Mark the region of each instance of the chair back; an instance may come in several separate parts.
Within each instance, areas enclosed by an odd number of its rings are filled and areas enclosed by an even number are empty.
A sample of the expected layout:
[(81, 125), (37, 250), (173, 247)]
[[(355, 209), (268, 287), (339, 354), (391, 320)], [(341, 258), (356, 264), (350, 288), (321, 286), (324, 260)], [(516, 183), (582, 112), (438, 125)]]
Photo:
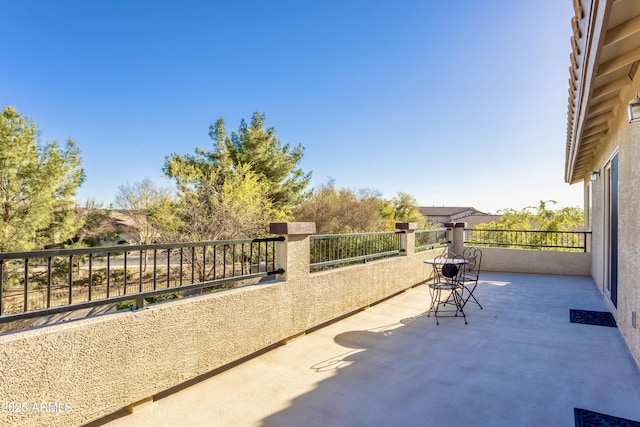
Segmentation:
[(482, 309), (483, 308), (478, 299), (474, 296), (474, 292), (478, 284), (479, 276), (481, 268), (482, 254), (482, 250), (475, 248), (466, 248), (464, 252), (464, 259), (466, 260), (465, 269), (466, 276), (462, 280), (462, 286), (466, 295), (463, 299), (463, 308), (470, 299)]
[(468, 273), (472, 273), (477, 276), (480, 272), (482, 257), (482, 253), (480, 249), (476, 248), (468, 247), (470, 248), (465, 248), (464, 254), (464, 258), (467, 262), (466, 266), (466, 270)]
[(463, 281), (465, 280), (466, 266), (465, 261), (466, 263), (465, 257), (461, 255), (457, 255), (453, 258), (458, 264), (456, 265), (460, 268), (459, 269), (457, 276), (455, 280), (459, 282)]
[(466, 257), (464, 258), (470, 257), (472, 252), (475, 248), (469, 246), (465, 246), (465, 247), (462, 253), (463, 257)]

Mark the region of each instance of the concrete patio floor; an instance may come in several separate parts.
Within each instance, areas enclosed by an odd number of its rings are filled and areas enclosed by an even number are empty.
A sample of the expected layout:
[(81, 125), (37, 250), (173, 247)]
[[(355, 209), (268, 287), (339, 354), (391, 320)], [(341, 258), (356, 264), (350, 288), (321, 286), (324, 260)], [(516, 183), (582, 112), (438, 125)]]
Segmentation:
[(574, 426), (574, 407), (640, 421), (640, 372), (617, 328), (569, 323), (569, 309), (607, 311), (605, 303), (592, 279), (583, 277), (485, 273), (475, 293), (485, 309), (469, 304), (466, 309), (468, 325), (459, 317), (442, 318), (438, 326), (433, 316), (427, 317), (429, 287), (422, 285), (187, 387), (163, 397), (131, 414), (117, 414), (90, 425), (125, 426), (492, 426)]

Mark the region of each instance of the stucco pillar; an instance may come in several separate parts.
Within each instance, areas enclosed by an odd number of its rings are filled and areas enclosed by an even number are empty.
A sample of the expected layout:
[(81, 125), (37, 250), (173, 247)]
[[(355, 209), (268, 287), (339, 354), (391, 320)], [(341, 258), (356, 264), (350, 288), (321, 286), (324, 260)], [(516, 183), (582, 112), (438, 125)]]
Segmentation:
[(290, 222), (286, 223), (270, 223), (270, 233), (280, 235), (285, 237), (284, 242), (277, 242), (276, 249), (276, 268), (282, 268), (285, 272), (278, 277), (285, 280), (290, 279), (297, 279), (309, 277), (310, 272), (310, 235), (316, 234), (316, 226), (315, 222)]
[(403, 231), (400, 238), (400, 245), (401, 255), (404, 256), (415, 253), (415, 232), (418, 227), (418, 223), (406, 223), (396, 223), (396, 229)]
[(449, 241), (449, 251), (454, 253), (458, 255), (462, 255), (464, 248), (464, 230), (468, 224), (464, 222), (450, 222), (443, 225), (447, 228), (447, 237)]

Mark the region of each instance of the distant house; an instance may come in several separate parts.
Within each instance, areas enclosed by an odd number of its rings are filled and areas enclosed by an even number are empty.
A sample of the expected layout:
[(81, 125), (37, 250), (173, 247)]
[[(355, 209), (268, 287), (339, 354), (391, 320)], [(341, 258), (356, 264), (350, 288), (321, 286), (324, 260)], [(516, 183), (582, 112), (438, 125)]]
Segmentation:
[(136, 240), (136, 230), (137, 226), (131, 215), (126, 213), (122, 210), (97, 208), (77, 208), (76, 213), (91, 225), (81, 232), (80, 238), (94, 240), (98, 244), (109, 246), (124, 242), (130, 243)]
[(431, 207), (419, 207), (419, 212), (424, 216), (427, 223), (436, 223), (443, 224), (447, 222), (466, 222), (468, 228), (474, 228), (476, 225), (496, 221), (500, 218), (500, 215), (493, 215), (482, 212), (472, 207), (439, 207), (433, 206)]

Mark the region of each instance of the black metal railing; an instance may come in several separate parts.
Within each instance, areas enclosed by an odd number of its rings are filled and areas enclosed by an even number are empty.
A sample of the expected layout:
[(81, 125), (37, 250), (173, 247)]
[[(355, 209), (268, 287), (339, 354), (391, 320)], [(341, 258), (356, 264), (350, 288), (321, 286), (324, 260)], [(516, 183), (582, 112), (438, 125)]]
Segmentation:
[(375, 232), (373, 233), (335, 234), (325, 235), (312, 235), (310, 239), (310, 271), (316, 271), (323, 270), (351, 264), (364, 263), (370, 260), (396, 256), (401, 253), (400, 236), (403, 232)]
[(242, 280), (282, 273), (275, 265), (275, 242), (283, 241), (284, 237), (219, 241), (101, 247), (76, 249), (60, 249), (24, 252), (0, 253), (0, 323), (104, 305), (134, 301), (139, 309), (146, 301), (162, 295), (195, 291), (205, 288), (223, 288)]
[(418, 252), (439, 247), (446, 246), (449, 242), (446, 234), (448, 229), (444, 228), (438, 228), (440, 229), (418, 230), (415, 231), (415, 251)]
[(487, 246), (550, 250), (579, 252), (578, 251), (586, 252), (590, 250), (590, 240), (591, 232), (587, 231), (547, 231), (525, 230), (506, 230), (492, 229), (488, 230), (468, 229), (464, 229), (465, 234), (464, 243), (469, 246)]

